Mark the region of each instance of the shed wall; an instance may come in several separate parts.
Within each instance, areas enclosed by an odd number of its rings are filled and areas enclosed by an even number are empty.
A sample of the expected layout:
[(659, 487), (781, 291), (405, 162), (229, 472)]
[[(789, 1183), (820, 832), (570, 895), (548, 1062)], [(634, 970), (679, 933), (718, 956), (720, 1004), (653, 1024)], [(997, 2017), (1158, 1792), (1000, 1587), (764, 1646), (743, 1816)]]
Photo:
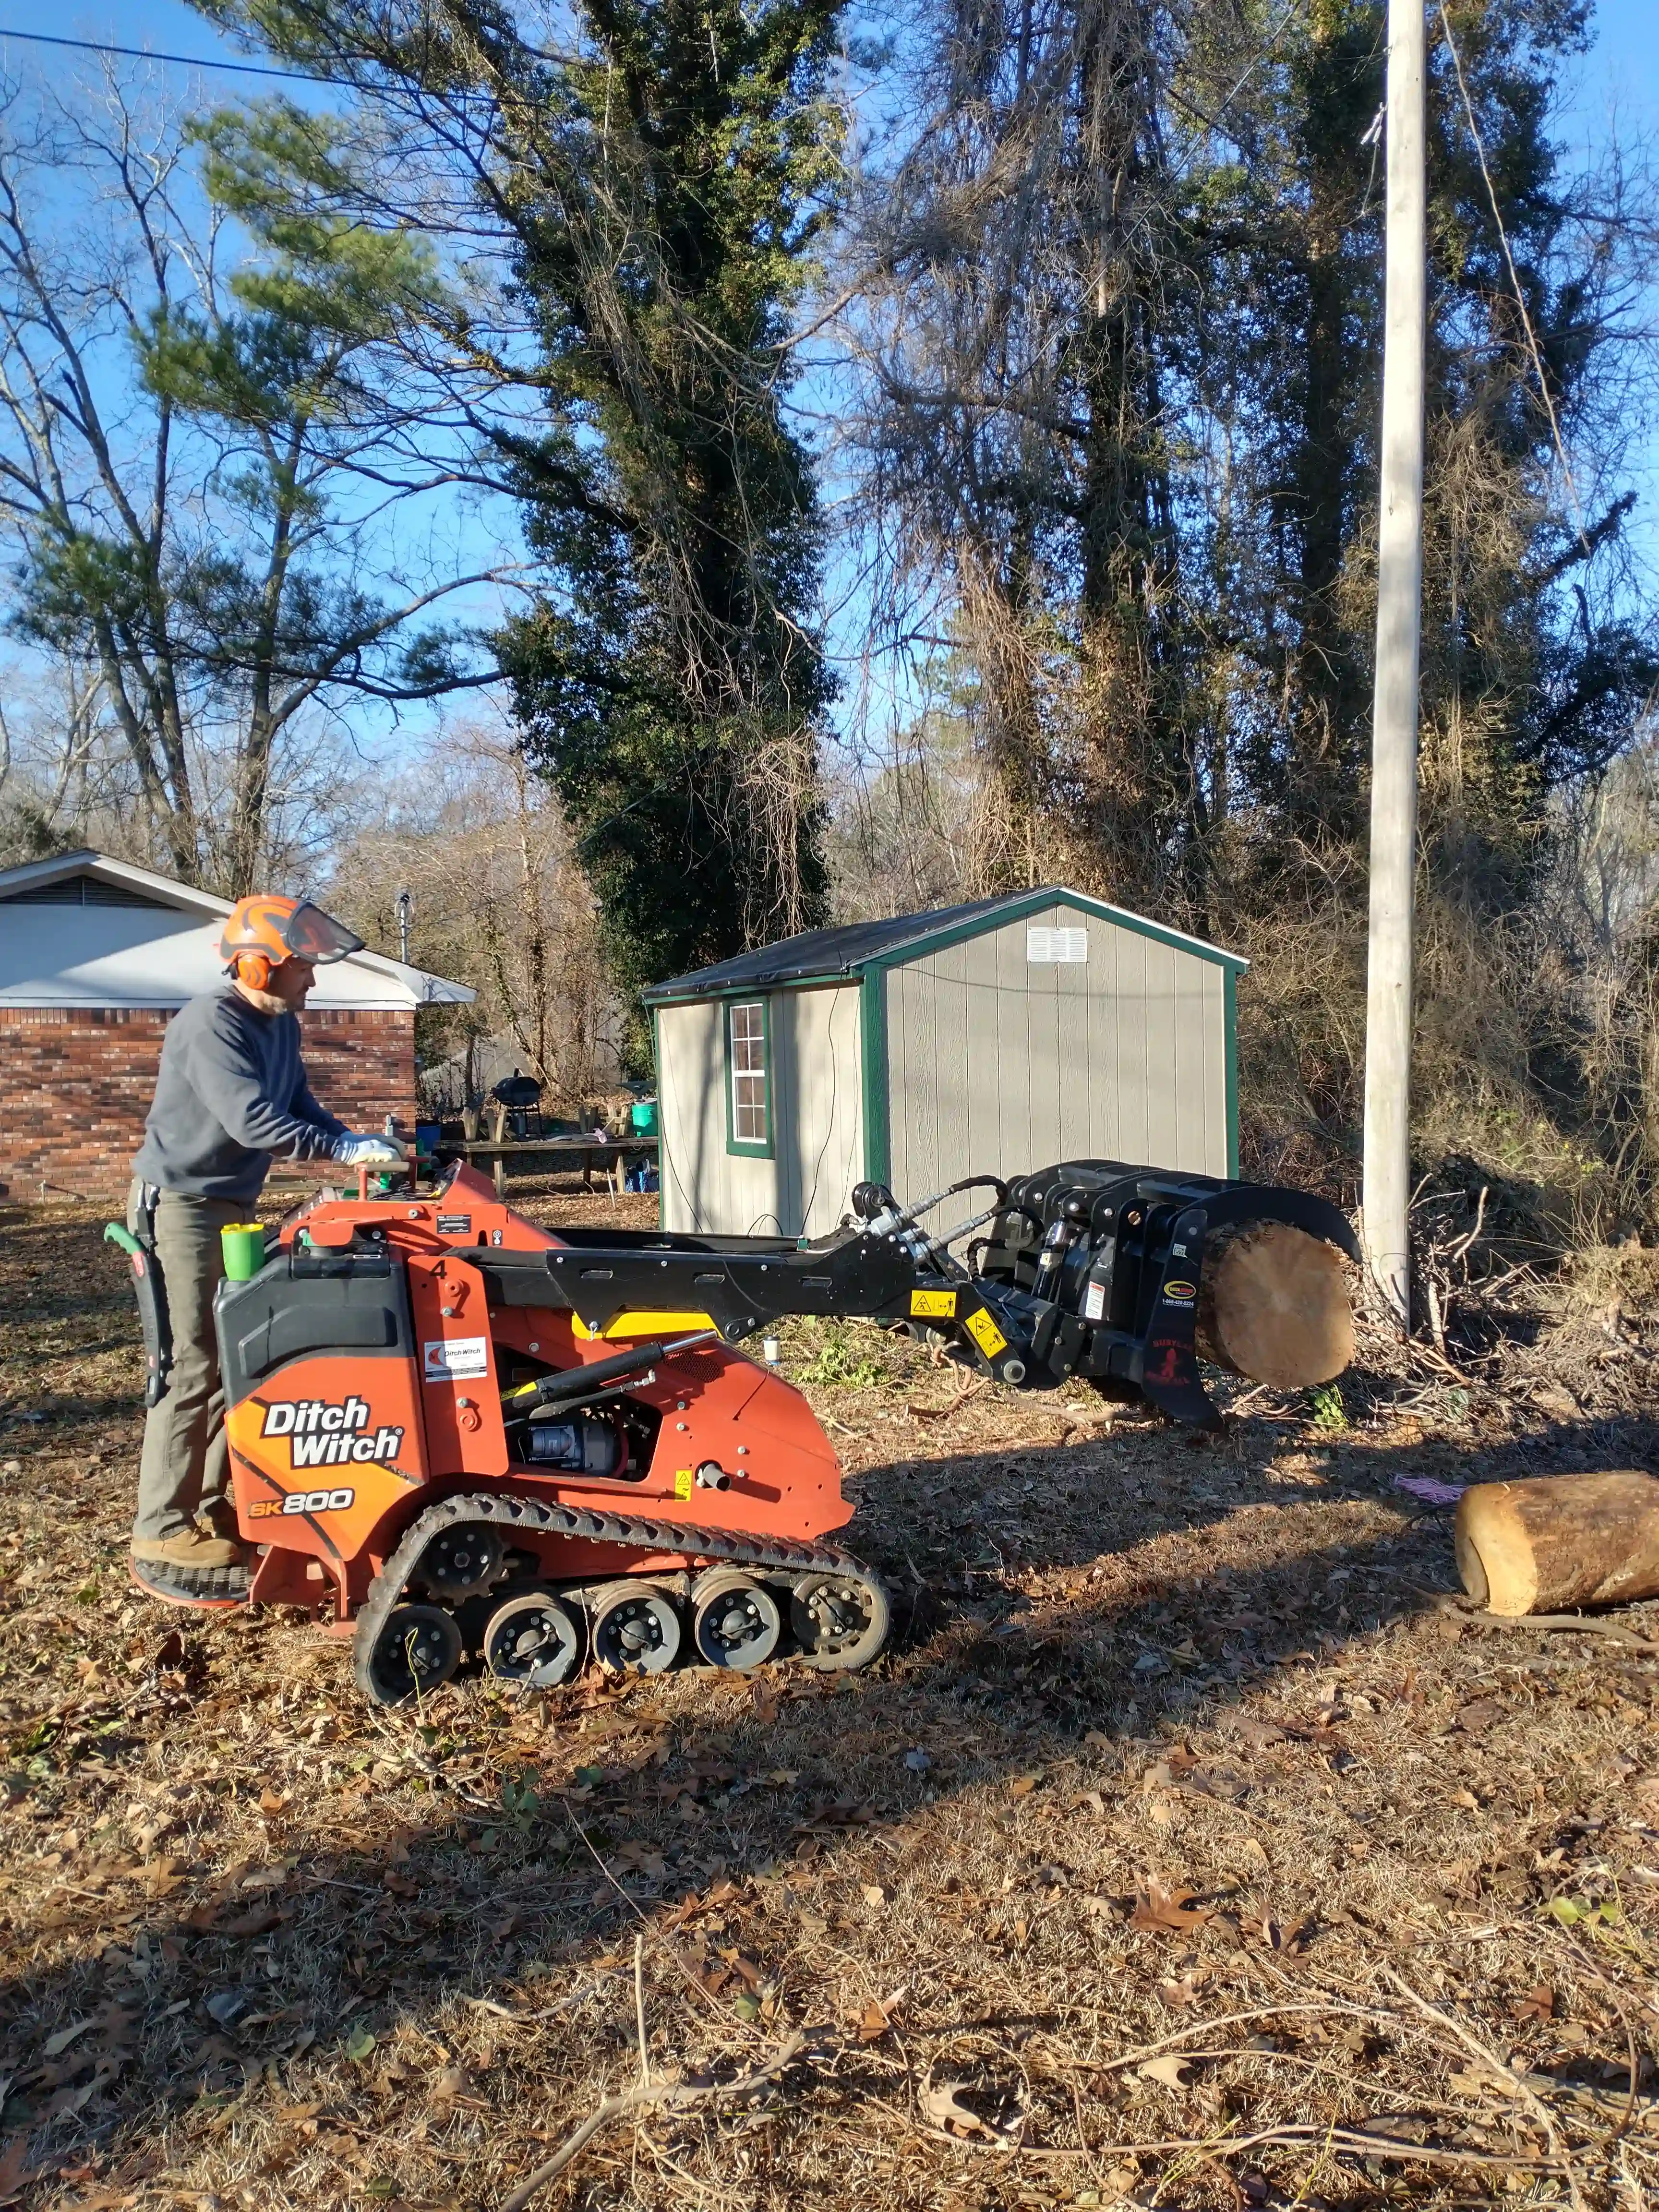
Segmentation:
[[(1224, 1176), (1228, 1171), (1227, 1048), (1224, 972), (1221, 965), (1074, 908), (1060, 904), (890, 970), (886, 977), (890, 1182), (899, 1195), (918, 1198), (971, 1172), (1016, 1175), (1066, 1158), (1099, 1157)], [(1036, 964), (1027, 960), (1028, 927), (1085, 928), (1087, 962)]]
[(671, 1231), (722, 1234), (818, 1234), (833, 1228), (848, 1206), (852, 1185), (863, 1176), (862, 1070), (860, 987), (853, 985), (738, 994), (766, 998), (772, 1092), (773, 1157), (733, 1156), (726, 1148), (726, 1000), (661, 1007), (658, 1015), (658, 1094), (663, 1148), (663, 1224)]

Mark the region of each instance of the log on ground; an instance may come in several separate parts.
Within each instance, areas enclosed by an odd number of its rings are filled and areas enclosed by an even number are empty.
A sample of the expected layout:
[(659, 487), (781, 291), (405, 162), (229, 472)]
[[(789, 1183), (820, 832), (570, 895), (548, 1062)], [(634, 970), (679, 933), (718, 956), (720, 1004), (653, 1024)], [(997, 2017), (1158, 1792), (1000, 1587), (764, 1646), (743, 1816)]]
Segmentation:
[(1304, 1388), (1333, 1380), (1350, 1364), (1355, 1353), (1352, 1310), (1343, 1259), (1333, 1247), (1295, 1227), (1278, 1222), (1254, 1222), (1220, 1231), (1206, 1251), (1194, 1336), (1200, 1355), (1250, 1380), (1279, 1388)]
[(1465, 1492), (1455, 1513), (1455, 1551), (1460, 1576), (1468, 1594), (1492, 1613), (1515, 1618), (1583, 1607), (1626, 1602), (1659, 1595), (1659, 1479), (1635, 1469), (1477, 1485)]

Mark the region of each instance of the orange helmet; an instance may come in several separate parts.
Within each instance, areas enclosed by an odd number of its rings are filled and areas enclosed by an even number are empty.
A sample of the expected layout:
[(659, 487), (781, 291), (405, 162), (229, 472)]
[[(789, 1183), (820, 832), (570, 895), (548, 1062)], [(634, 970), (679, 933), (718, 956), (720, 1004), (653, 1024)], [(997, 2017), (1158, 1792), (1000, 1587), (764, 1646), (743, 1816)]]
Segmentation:
[(364, 941), (311, 902), (281, 895), (257, 894), (239, 900), (227, 919), (219, 945), (229, 975), (237, 975), (252, 989), (265, 989), (274, 969), (292, 957), (319, 965), (337, 961), (362, 948)]

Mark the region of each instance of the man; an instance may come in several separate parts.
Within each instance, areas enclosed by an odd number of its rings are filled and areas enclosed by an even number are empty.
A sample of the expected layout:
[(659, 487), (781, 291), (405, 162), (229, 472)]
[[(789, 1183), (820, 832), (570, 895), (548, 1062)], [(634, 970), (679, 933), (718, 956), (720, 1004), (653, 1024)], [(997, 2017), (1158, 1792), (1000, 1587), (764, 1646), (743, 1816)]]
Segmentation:
[(301, 1062), (299, 1013), (315, 980), (316, 968), (360, 950), (363, 942), (310, 902), (264, 894), (240, 900), (227, 920), (220, 945), (229, 987), (188, 1002), (168, 1025), (143, 1143), (135, 1160), (128, 1228), (153, 1251), (172, 1340), (171, 1376), (145, 1422), (132, 1545), (132, 1575), (149, 1593), (174, 1602), (214, 1607), (245, 1602), (250, 1585), (246, 1553), (235, 1539), (212, 1303), (222, 1275), (221, 1228), (248, 1218), (275, 1157), (401, 1164), (402, 1150), (382, 1137), (355, 1134), (313, 1097)]

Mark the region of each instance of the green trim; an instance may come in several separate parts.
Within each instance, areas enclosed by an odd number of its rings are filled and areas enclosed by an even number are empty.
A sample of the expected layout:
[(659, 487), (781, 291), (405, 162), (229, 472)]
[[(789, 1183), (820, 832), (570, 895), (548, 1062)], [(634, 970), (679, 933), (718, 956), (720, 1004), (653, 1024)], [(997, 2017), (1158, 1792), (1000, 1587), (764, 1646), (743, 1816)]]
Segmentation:
[(658, 1097), (658, 1164), (659, 1229), (665, 1229), (665, 1196), (669, 1166), (665, 1121), (663, 1109), (663, 1067), (657, 1008), (650, 1008), (653, 1051), (653, 1070)]
[(860, 980), (861, 1066), (864, 1170), (866, 1179), (885, 1184), (890, 1174), (890, 1137), (885, 963), (873, 961), (865, 967)]
[(871, 965), (898, 966), (1020, 921), (1050, 907), (1066, 908), (1112, 923), (1133, 933), (1206, 960), (1234, 975), (1249, 968), (1248, 959), (1083, 894), (1061, 888), (1048, 887), (1013, 898), (991, 914), (915, 938), (872, 957)]
[[(727, 1001), (721, 1014), (726, 1115), (726, 1149), (728, 1156), (770, 1160), (774, 1156), (775, 1120), (775, 1076), (773, 1050), (773, 1019), (769, 993), (752, 988), (748, 991), (723, 994)], [(763, 1142), (738, 1139), (734, 1130), (731, 1018), (732, 1006), (758, 1004), (763, 1011), (763, 1042), (767, 1133)]]
[(746, 984), (722, 986), (706, 991), (653, 998), (650, 993), (641, 994), (642, 1000), (655, 1009), (708, 1004), (720, 1000), (746, 1000), (768, 996), (777, 991), (836, 987), (845, 988), (859, 981), (860, 967), (830, 973), (761, 981), (752, 980)]
[(648, 988), (641, 996), (647, 1004), (666, 1006), (700, 1003), (718, 999), (744, 998), (778, 991), (847, 984), (875, 969), (892, 968), (1004, 927), (1052, 906), (1066, 907), (1238, 974), (1249, 967), (1248, 958), (1091, 896), (1060, 886), (1047, 886), (1008, 898), (994, 908), (966, 921), (919, 934), (832, 971), (792, 977), (777, 976), (686, 992), (673, 992), (673, 982)]
[(1237, 972), (1230, 966), (1224, 974), (1224, 1087), (1228, 1176), (1237, 1181), (1240, 1172), (1240, 1110), (1237, 994)]

